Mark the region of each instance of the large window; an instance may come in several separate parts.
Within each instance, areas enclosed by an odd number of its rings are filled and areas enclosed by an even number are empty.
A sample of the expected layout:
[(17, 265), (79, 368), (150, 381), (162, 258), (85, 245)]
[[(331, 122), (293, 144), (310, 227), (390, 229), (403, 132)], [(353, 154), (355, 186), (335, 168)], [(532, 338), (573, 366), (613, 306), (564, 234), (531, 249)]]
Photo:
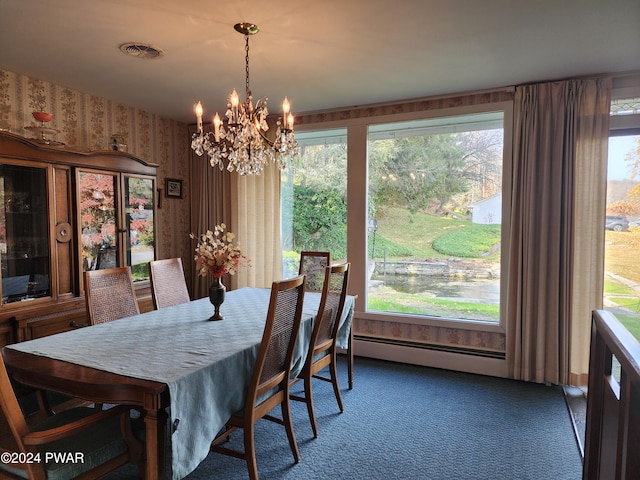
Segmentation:
[(370, 126), (368, 132), (368, 265), (367, 310), (371, 312), (398, 313), (424, 316), (497, 323), (500, 319), (500, 296), (503, 146), (504, 114), (498, 111), (467, 115)]
[[(638, 255), (640, 241), (640, 98), (613, 101), (612, 107), (612, 132), (609, 143), (605, 236), (604, 308), (613, 312), (616, 316), (636, 338), (640, 340), (640, 259)], [(616, 128), (623, 122), (626, 128)]]
[(347, 164), (346, 129), (334, 130), (296, 133), (296, 138), (300, 147), (300, 157), (282, 173), (281, 211), (282, 216), (283, 278), (290, 278), (298, 273), (299, 254), (302, 251), (330, 251), (332, 261), (346, 260), (347, 210), (346, 198), (347, 188)]

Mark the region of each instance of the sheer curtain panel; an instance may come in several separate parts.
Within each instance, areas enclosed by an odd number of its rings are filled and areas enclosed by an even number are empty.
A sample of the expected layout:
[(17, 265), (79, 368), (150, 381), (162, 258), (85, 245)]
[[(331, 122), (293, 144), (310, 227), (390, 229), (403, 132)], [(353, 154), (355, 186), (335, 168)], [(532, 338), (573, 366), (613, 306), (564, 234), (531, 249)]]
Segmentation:
[(275, 165), (269, 164), (259, 176), (243, 176), (235, 175), (233, 202), (233, 231), (237, 233), (238, 240), (243, 251), (251, 261), (251, 267), (241, 269), (231, 280), (232, 288), (238, 288), (247, 286), (254, 287), (270, 288), (273, 282), (282, 278), (282, 261), (280, 236), (280, 171)]

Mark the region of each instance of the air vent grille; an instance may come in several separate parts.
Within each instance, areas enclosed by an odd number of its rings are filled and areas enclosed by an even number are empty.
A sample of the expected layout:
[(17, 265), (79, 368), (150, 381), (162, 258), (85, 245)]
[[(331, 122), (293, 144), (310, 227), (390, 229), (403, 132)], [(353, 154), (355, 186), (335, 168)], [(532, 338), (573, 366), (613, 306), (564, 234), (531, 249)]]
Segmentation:
[(127, 43), (120, 46), (120, 50), (126, 54), (137, 58), (146, 59), (153, 59), (162, 57), (164, 54), (163, 50), (148, 45), (137, 43)]

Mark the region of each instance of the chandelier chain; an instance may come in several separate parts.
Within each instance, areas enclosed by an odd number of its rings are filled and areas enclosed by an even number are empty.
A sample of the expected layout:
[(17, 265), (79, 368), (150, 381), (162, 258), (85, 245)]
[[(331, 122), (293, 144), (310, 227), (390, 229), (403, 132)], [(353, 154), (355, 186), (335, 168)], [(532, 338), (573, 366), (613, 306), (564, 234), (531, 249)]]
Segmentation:
[(245, 72), (246, 76), (245, 87), (246, 99), (248, 99), (251, 95), (249, 77), (249, 36), (245, 34)]

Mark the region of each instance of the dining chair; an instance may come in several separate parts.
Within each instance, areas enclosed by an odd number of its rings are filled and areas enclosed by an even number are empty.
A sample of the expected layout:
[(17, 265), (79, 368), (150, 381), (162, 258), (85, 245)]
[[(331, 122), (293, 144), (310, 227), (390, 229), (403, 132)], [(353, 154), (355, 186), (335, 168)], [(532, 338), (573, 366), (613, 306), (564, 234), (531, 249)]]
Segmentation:
[[(340, 321), (344, 307), (347, 291), (350, 263), (345, 263), (327, 267), (320, 303), (311, 337), (308, 351), (303, 368), (297, 378), (292, 380), (291, 385), (303, 380), (304, 384), (304, 391), (300, 394), (291, 394), (289, 399), (306, 403), (314, 437), (318, 437), (317, 424), (314, 407), (312, 389), (312, 380), (315, 378), (332, 383), (334, 392), (340, 411), (344, 411), (337, 375), (337, 348), (336, 344)], [(329, 376), (320, 375), (320, 371), (329, 366)]]
[(100, 478), (126, 464), (131, 463), (138, 465), (140, 477), (144, 479), (143, 445), (137, 440), (132, 432), (129, 408), (120, 406), (105, 410), (83, 407), (67, 410), (34, 423), (29, 423), (22, 412), (7, 372), (4, 361), (0, 361), (0, 457), (0, 478), (40, 480), (67, 479), (72, 478), (90, 480)]
[[(298, 463), (300, 458), (291, 419), (289, 399), (289, 379), (294, 348), (300, 328), (305, 287), (304, 276), (298, 276), (294, 278), (273, 283), (271, 293), (266, 322), (243, 409), (231, 417), (227, 422), (225, 430), (212, 442), (211, 451), (246, 460), (250, 480), (258, 480), (258, 473), (255, 452), (254, 423), (263, 418), (284, 426), (295, 462)], [(222, 441), (228, 440), (233, 432), (242, 428), (244, 437), (244, 452), (220, 445)], [(280, 404), (282, 419), (268, 414)]]
[(84, 282), (87, 311), (90, 325), (95, 325), (139, 314), (139, 309), (132, 280), (130, 267), (119, 267), (108, 269), (85, 271), (84, 276)]
[(330, 265), (330, 252), (302, 251), (300, 254), (299, 275), (306, 275), (306, 291), (313, 291), (318, 292), (322, 291), (324, 280), (325, 271), (326, 267)]
[(153, 261), (149, 262), (149, 269), (152, 297), (154, 308), (158, 309), (190, 302), (190, 297), (187, 287), (181, 258), (173, 258)]

